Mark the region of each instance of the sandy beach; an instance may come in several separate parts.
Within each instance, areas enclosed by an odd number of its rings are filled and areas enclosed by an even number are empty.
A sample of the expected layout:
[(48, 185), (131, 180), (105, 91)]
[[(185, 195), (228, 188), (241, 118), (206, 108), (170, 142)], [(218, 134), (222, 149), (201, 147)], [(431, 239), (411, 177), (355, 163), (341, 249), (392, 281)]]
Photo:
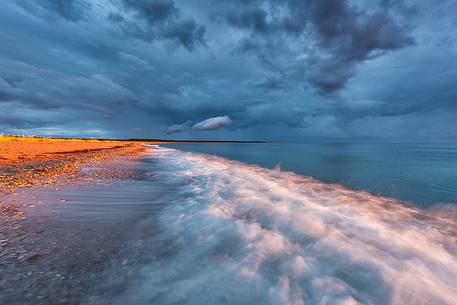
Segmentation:
[[(81, 304), (83, 295), (87, 294), (90, 281), (86, 274), (93, 276), (94, 270), (105, 270), (107, 266), (119, 262), (112, 259), (119, 250), (119, 245), (132, 231), (132, 223), (138, 220), (141, 215), (135, 212), (119, 213), (118, 209), (102, 207), (102, 203), (117, 201), (109, 194), (118, 181), (134, 180), (139, 173), (135, 171), (135, 163), (147, 149), (139, 142), (101, 141), (12, 138), (13, 139), (0, 141), (0, 274), (1, 304)], [(88, 210), (92, 212), (97, 209), (101, 212), (89, 217), (84, 213)], [(134, 198), (135, 194), (126, 190), (122, 192)]]
[[(80, 170), (83, 165), (92, 164), (109, 163), (122, 157), (132, 159), (139, 157), (145, 150), (141, 143), (137, 142), (106, 141), (92, 140), (38, 139), (32, 138), (10, 137), (0, 139), (0, 215), (12, 215), (16, 213), (23, 213), (14, 205), (14, 192), (18, 189), (46, 186), (54, 186), (76, 182), (80, 183), (91, 178)], [(104, 175), (112, 175), (113, 172), (105, 171)]]

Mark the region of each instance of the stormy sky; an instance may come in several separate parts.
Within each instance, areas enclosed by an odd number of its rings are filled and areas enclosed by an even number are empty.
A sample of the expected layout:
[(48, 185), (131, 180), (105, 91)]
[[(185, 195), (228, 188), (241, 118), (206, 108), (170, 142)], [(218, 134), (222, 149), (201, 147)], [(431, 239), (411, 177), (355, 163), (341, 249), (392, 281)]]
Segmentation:
[(354, 1), (332, 0), (33, 0), (2, 1), (0, 16), (0, 132), (63, 136), (134, 137), (189, 139), (257, 139), (291, 141), (329, 140), (432, 141), (457, 141), (457, 1), (453, 0), (366, 0)]

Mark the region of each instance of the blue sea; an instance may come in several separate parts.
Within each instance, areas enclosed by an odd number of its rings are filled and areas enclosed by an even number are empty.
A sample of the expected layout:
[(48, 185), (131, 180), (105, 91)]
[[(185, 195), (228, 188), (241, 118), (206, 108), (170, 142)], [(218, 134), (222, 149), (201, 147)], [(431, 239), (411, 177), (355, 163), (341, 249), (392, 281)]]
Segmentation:
[(153, 146), (140, 165), (145, 175), (143, 187), (159, 183), (166, 196), (153, 201), (159, 207), (150, 219), (155, 225), (147, 243), (155, 246), (149, 251), (155, 254), (154, 259), (139, 268), (141, 276), (110, 303), (115, 304), (243, 304), (343, 305), (368, 304), (423, 305), (457, 305), (457, 209), (457, 145), (451, 144), (269, 144), (182, 144)]
[(76, 188), (47, 193), (36, 198), (53, 202), (65, 197), (69, 204), (59, 206), (59, 215), (68, 215), (69, 223), (77, 222), (78, 230), (88, 229), (98, 233), (85, 236), (85, 261), (89, 260), (91, 253), (118, 243), (116, 254), (104, 254), (104, 260), (111, 260), (113, 267), (103, 272), (88, 271), (91, 290), (83, 304), (149, 304), (344, 305), (457, 305), (457, 144), (264, 144), (192, 144), (154, 145), (134, 167), (139, 174), (136, 179), (98, 188)]
[(424, 208), (428, 208), (436, 204), (449, 203), (457, 204), (457, 143), (447, 144), (353, 144), (346, 143), (332, 144), (312, 144), (268, 143), (266, 144), (178, 144), (165, 146), (182, 150), (220, 156), (228, 159), (261, 166), (269, 169), (276, 168), (311, 177), (326, 183), (337, 183), (353, 190), (364, 190), (374, 194), (396, 198)]

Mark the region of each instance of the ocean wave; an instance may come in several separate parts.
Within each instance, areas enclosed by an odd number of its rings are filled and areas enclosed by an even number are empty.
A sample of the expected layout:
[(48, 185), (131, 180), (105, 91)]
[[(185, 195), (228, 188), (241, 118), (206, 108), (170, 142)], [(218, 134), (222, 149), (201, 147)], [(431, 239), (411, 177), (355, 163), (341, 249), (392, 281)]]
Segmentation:
[(160, 174), (181, 182), (182, 187), (176, 189), (178, 199), (168, 204), (159, 217), (163, 242), (172, 250), (168, 255), (143, 266), (141, 280), (130, 287), (118, 300), (119, 304), (271, 304), (346, 304), (453, 304), (457, 304), (457, 227), (455, 206), (450, 205), (427, 210), (418, 209), (395, 200), (345, 188), (339, 185), (325, 184), (310, 178), (275, 169), (270, 170), (204, 154), (190, 153), (172, 149), (155, 147), (149, 154), (164, 169)]

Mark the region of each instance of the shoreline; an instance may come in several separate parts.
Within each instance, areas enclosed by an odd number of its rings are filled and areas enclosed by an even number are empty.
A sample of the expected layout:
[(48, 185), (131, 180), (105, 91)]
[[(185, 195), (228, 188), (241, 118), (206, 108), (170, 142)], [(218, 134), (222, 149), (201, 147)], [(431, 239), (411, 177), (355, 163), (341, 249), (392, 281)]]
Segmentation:
[(147, 149), (141, 142), (102, 141), (94, 140), (75, 140), (41, 139), (26, 138), (19, 140), (0, 141), (0, 217), (23, 215), (22, 209), (15, 204), (15, 193), (21, 189), (32, 189), (38, 187), (55, 187), (75, 183), (82, 183), (93, 179), (96, 174), (97, 178), (110, 177), (117, 175), (121, 178), (129, 173), (120, 173), (116, 169), (103, 166), (104, 170), (94, 173), (83, 172), (82, 167), (90, 165), (108, 165), (112, 162), (134, 160), (140, 157)]
[[(101, 304), (93, 302), (90, 298), (102, 294), (114, 295), (118, 291), (123, 291), (133, 277), (126, 274), (138, 267), (139, 262), (149, 258), (145, 256), (149, 253), (148, 232), (155, 232), (154, 222), (147, 220), (156, 213), (155, 205), (145, 206), (135, 204), (145, 198), (157, 198), (156, 189), (141, 189), (142, 174), (135, 165), (137, 161), (126, 161), (122, 159), (115, 162), (84, 166), (84, 170), (94, 171), (95, 175), (81, 181), (66, 183), (60, 186), (29, 188), (21, 189), (14, 197), (18, 206), (25, 213), (15, 216), (0, 216), (0, 289), (0, 304), (42, 305), (51, 304)], [(126, 276), (119, 277), (111, 276), (111, 272), (120, 268), (125, 269)], [(133, 172), (124, 172), (124, 168), (129, 168)], [(132, 247), (127, 246), (134, 241)], [(149, 195), (144, 197), (146, 191)]]
[(139, 142), (107, 141), (103, 140), (67, 139), (55, 139), (51, 138), (47, 139), (41, 138), (18, 138), (2, 139), (0, 136), (0, 168), (4, 166), (20, 165), (40, 162), (51, 161), (65, 157), (81, 157), (83, 153), (93, 153), (105, 151), (111, 151), (115, 152), (117, 149), (137, 146), (140, 146), (145, 143)]
[[(140, 157), (147, 149), (144, 145), (169, 144), (204, 144), (219, 143), (244, 144), (267, 143), (263, 141), (245, 141), (185, 140), (143, 139), (100, 139), (78, 138), (50, 138), (42, 137), (0, 136), (0, 217), (22, 215), (23, 211), (15, 205), (14, 192), (20, 189), (32, 189), (38, 187), (52, 187), (79, 182), (86, 179), (81, 173), (81, 169), (84, 165), (110, 163), (120, 158), (133, 160)], [(105, 167), (105, 176), (112, 176), (115, 170)], [(116, 173), (122, 179), (122, 173)]]
[[(80, 167), (75, 180), (69, 179), (67, 171), (50, 187), (26, 187), (11, 196), (26, 213), (17, 217), (0, 217), (0, 275), (1, 304), (50, 304), (167, 303), (160, 291), (170, 295), (178, 290), (189, 273), (198, 278), (208, 277), (215, 283), (221, 281), (213, 274), (233, 274), (226, 279), (236, 285), (242, 276), (246, 276), (242, 258), (266, 253), (269, 259), (261, 262), (267, 271), (256, 271), (259, 276), (266, 278), (273, 277), (272, 285), (285, 274), (295, 282), (296, 255), (306, 251), (319, 267), (315, 279), (327, 276), (325, 269), (336, 270), (333, 279), (346, 283), (345, 272), (352, 269), (359, 276), (372, 276), (375, 284), (396, 292), (391, 280), (410, 272), (409, 266), (428, 266), (418, 278), (419, 285), (429, 278), (434, 279), (451, 297), (454, 292), (446, 283), (456, 269), (451, 265), (448, 270), (441, 268), (441, 257), (455, 257), (455, 230), (452, 217), (453, 210), (421, 210), (404, 206), (402, 201), (323, 182), (286, 171), (277, 171), (216, 156), (195, 155), (177, 151), (169, 154), (170, 150), (151, 147), (144, 156), (135, 154), (127, 155), (115, 142), (111, 148), (91, 148), (50, 154), (48, 162), (61, 163), (54, 158), (76, 159)], [(309, 247), (309, 239), (318, 244), (328, 241), (329, 233), (339, 233), (331, 242), (332, 250), (323, 257), (320, 247)], [(289, 273), (276, 266), (279, 252), (281, 261), (294, 266)], [(188, 290), (189, 300), (199, 300), (198, 291), (202, 282), (197, 282), (197, 289)], [(365, 269), (360, 270), (353, 249), (360, 249)], [(439, 301), (442, 297), (424, 288), (424, 296)], [(354, 286), (354, 298), (365, 293), (366, 286)], [(378, 266), (385, 265), (383, 277), (377, 276)], [(80, 163), (81, 155), (95, 157)], [(412, 255), (414, 261), (401, 255), (406, 251)], [(236, 269), (226, 269), (227, 264), (233, 262)], [(222, 296), (225, 292), (216, 286), (214, 290)], [(214, 232), (221, 232), (215, 245)], [(367, 297), (377, 299), (376, 291)], [(413, 282), (407, 282), (407, 287), (416, 287)], [(182, 276), (176, 273), (177, 268), (184, 271)], [(289, 251), (289, 240), (293, 245), (293, 251)], [(403, 300), (404, 294), (399, 294), (397, 300)], [(172, 294), (182, 302), (185, 298)], [(432, 256), (424, 249), (433, 249)]]
[[(141, 176), (135, 165), (149, 148), (143, 144), (160, 144), (156, 143), (81, 140), (31, 139), (22, 139), (18, 141), (0, 141), (0, 273), (4, 276), (0, 277), (0, 304), (80, 304), (96, 281), (98, 274), (116, 265), (125, 263), (130, 257), (123, 255), (121, 245), (129, 240), (130, 234), (138, 235), (135, 224), (148, 215), (131, 211), (125, 206), (126, 213), (118, 213), (116, 208), (104, 209), (104, 204), (114, 201), (122, 202), (110, 194), (125, 183), (130, 184)], [(129, 192), (131, 199), (136, 196), (134, 192)], [(94, 216), (90, 216), (97, 210), (101, 211)], [(109, 198), (105, 203), (103, 195)], [(82, 201), (78, 201), (78, 196), (82, 196)], [(92, 196), (89, 201), (87, 196)]]

